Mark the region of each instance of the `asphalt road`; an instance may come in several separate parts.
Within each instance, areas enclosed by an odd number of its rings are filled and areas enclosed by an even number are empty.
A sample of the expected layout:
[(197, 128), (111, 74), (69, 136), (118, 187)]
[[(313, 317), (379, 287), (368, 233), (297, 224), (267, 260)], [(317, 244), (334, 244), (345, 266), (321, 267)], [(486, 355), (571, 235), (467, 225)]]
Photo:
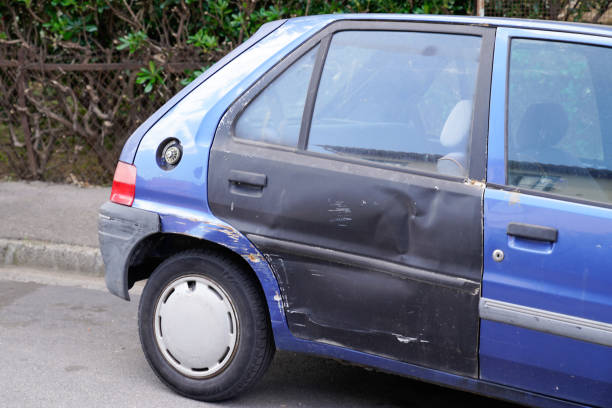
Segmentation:
[(484, 406), (513, 407), (505, 403), (396, 376), (341, 364), (335, 361), (278, 351), (269, 371), (253, 390), (237, 399), (220, 404), (210, 404), (189, 400), (174, 394), (157, 379), (148, 366), (140, 349), (137, 331), (137, 295), (129, 304), (107, 293), (101, 279), (54, 274), (17, 268), (0, 268), (0, 407), (175, 407), (206, 407), (210, 406), (235, 407), (424, 407), (441, 406), (464, 407)]

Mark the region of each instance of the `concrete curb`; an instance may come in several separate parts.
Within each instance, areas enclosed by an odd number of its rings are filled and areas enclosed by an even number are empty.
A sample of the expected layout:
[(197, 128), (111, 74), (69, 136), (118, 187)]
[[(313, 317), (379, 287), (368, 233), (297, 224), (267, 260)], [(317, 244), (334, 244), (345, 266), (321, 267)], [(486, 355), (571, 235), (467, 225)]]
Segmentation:
[(8, 265), (34, 267), (58, 270), (92, 276), (104, 276), (104, 265), (99, 249), (90, 247), (62, 244), (58, 244), (39, 241), (4, 239), (0, 238), (0, 265)]

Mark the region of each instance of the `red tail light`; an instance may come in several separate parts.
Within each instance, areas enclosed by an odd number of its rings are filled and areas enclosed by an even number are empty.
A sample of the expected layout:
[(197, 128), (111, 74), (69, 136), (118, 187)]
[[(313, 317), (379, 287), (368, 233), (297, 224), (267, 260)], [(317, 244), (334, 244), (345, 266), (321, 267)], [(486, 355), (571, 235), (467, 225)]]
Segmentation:
[(135, 197), (136, 170), (135, 166), (119, 161), (116, 168), (113, 181), (110, 199), (110, 201), (120, 204), (130, 206), (132, 205)]

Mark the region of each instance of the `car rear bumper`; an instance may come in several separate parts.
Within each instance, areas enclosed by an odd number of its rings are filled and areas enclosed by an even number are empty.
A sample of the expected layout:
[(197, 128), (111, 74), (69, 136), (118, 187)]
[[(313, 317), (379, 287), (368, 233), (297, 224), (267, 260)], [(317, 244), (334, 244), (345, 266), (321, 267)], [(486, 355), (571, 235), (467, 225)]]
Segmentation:
[(129, 301), (128, 286), (128, 271), (130, 258), (136, 245), (144, 238), (160, 231), (160, 219), (157, 213), (147, 211), (110, 202), (106, 202), (99, 210), (99, 219), (98, 232), (100, 248), (105, 266), (105, 279), (108, 290), (113, 294)]

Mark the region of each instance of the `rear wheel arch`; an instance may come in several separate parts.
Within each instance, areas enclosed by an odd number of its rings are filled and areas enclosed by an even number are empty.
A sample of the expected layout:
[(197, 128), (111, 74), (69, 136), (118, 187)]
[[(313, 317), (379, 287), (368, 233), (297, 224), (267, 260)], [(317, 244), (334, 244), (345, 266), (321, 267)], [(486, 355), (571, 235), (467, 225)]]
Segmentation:
[(135, 245), (131, 253), (126, 266), (126, 276), (129, 290), (133, 286), (135, 282), (149, 278), (155, 269), (163, 262), (170, 257), (178, 253), (190, 250), (207, 250), (229, 258), (252, 276), (256, 282), (259, 290), (260, 295), (265, 301), (266, 297), (260, 280), (251, 266), (244, 258), (237, 253), (226, 247), (217, 243), (204, 239), (177, 233), (155, 233), (144, 238)]

